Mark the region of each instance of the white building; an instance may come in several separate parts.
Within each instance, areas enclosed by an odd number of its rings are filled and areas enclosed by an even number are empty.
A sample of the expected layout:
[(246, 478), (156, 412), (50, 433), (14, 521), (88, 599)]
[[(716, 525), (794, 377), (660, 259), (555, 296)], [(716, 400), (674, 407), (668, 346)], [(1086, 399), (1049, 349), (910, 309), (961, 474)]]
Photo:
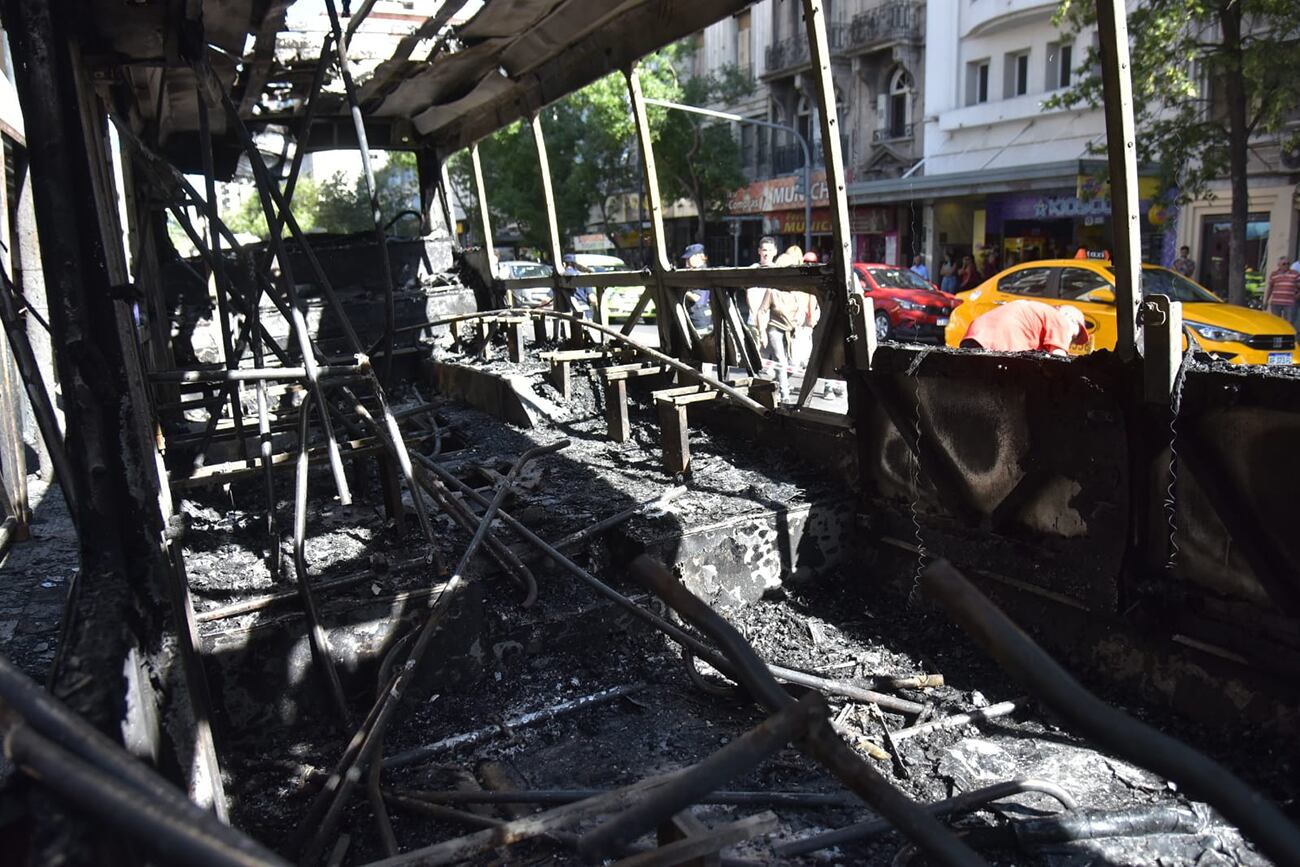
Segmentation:
[[(1049, 107), (1051, 98), (1070, 86), (1096, 37), (1094, 28), (1069, 36), (1052, 24), (1057, 0), (964, 0), (929, 4), (927, 9), (922, 160), (899, 179), (850, 183), (850, 201), (859, 205), (905, 201), (922, 214), (925, 228), (914, 236), (911, 253), (922, 253), (933, 266), (947, 253), (974, 254), (979, 261), (995, 252), (1000, 262), (1073, 254), (1078, 247), (1106, 247), (1109, 242), (1109, 202), (1097, 176), (1105, 162), (1091, 148), (1105, 142), (1104, 119), (1101, 109)], [(1159, 258), (1168, 233), (1144, 220), (1145, 237), (1155, 246), (1152, 257)], [(1143, 181), (1143, 193), (1154, 194), (1155, 182)], [(1162, 219), (1164, 210), (1152, 210), (1152, 218)]]

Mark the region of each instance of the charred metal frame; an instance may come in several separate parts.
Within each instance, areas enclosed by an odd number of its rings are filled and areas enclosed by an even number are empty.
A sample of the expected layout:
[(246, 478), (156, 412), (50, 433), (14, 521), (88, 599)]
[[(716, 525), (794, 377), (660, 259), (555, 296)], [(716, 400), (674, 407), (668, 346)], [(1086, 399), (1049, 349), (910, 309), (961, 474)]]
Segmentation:
[[(343, 723), (352, 721), (310, 586), (304, 550), (313, 411), (341, 503), (352, 499), (332, 418), (354, 433), (363, 430), (405, 478), (425, 540), (434, 542), (424, 494), (472, 536), (447, 581), (431, 581), (429, 611), (413, 642), (386, 661), (378, 695), (301, 824), (296, 843), (306, 861), (325, 852), (362, 771), (387, 850), (395, 851), (379, 774), (402, 756), (383, 757), (383, 737), (447, 607), (480, 549), (518, 581), (531, 605), (538, 587), (525, 566), (490, 530), (497, 518), (570, 574), (746, 687), (773, 716), (757, 729), (685, 772), (636, 784), (523, 823), (533, 834), (616, 804), (632, 808), (570, 843), (587, 855), (607, 855), (792, 739), (935, 859), (954, 865), (980, 861), (925, 810), (893, 789), (831, 730), (820, 694), (796, 700), (778, 680), (914, 713), (920, 705), (763, 662), (737, 632), (653, 561), (634, 562), (633, 573), (712, 642), (714, 646), (615, 591), (560, 552), (572, 539), (549, 545), (501, 508), (522, 466), (567, 445), (562, 441), (521, 454), (489, 500), (423, 455), (415, 465), (385, 394), (396, 333), (392, 272), (378, 206), (363, 116), (367, 94), (351, 81), (346, 44), (373, 3), (366, 1), (344, 31), (333, 0), (326, 0), (330, 21), (301, 125), (300, 144), (308, 140), (330, 56), (338, 61), (359, 146), (384, 271), (385, 315), (379, 378), (290, 207), (304, 147), (299, 148), (283, 189), (267, 170), (234, 101), (203, 55), (187, 58), (195, 73), (206, 196), (202, 196), (114, 116), (129, 152), (198, 248), (215, 284), (223, 353), (221, 369), (145, 369), (129, 339), (128, 306), (99, 231), (116, 223), (104, 203), (103, 114), (81, 93), (56, 22), (37, 0), (5, 0), (4, 12), (32, 61), (18, 73), (25, 103), (51, 106), (49, 117), (32, 117), (33, 162), (39, 163), (37, 202), (53, 295), (52, 329), (65, 347), (59, 370), (70, 400), (67, 444), (42, 406), (42, 433), (59, 462), (93, 596), (82, 615), (128, 620), (170, 609), (182, 660), (213, 817), (154, 777), (77, 715), (26, 683), (0, 658), (0, 695), (11, 712), (0, 721), (8, 751), (23, 770), (113, 821), (165, 857), (183, 855), (199, 863), (279, 863), (274, 856), (216, 820), (225, 810), (197, 633), (167, 480), (148, 434), (146, 384), (218, 384), (201, 444), (211, 441), (220, 405), (228, 399), (246, 471), (264, 473), (273, 568), (279, 568), (274, 466), (292, 461), (295, 468), (293, 547), (295, 574), (313, 653)], [(697, 383), (706, 399), (721, 398), (766, 418), (772, 410), (726, 379), (729, 330), (740, 339), (728, 290), (750, 287), (756, 276), (750, 268), (674, 269), (669, 259), (651, 135), (636, 66), (624, 68), (650, 209), (653, 255), (648, 269), (571, 277), (562, 274), (562, 251), (541, 118), (529, 112), (541, 169), (555, 275), (541, 280), (504, 280), (498, 271), (478, 145), (469, 146), (494, 293), (546, 284), (563, 300), (577, 287), (643, 286), (642, 302), (622, 332), (567, 312), (492, 310), (450, 319), (517, 329), (528, 318), (563, 322), (575, 337), (594, 331)], [(1300, 833), (1259, 797), (1203, 757), (1133, 723), (1085, 694), (944, 563), (928, 570), (926, 584), (996, 656), (1087, 732), (1124, 752), (1145, 743), (1149, 762), (1200, 787), (1278, 861), (1300, 860)], [(845, 190), (823, 3), (803, 0), (828, 172), (835, 251), (830, 266), (765, 269), (763, 284), (813, 294), (824, 304), (808, 374), (814, 379), (833, 374), (850, 357), (857, 371), (870, 371), (875, 341), (870, 308), (853, 293)], [(1117, 308), (1121, 314), (1119, 353), (1132, 360), (1139, 348), (1136, 177), (1124, 0), (1098, 0), (1116, 223)], [(219, 104), (249, 158), (274, 252), (258, 265), (249, 298), (234, 291), (222, 248), (245, 255), (217, 214), (209, 109)], [(329, 359), (310, 335), (282, 232), (286, 227), (306, 258), (346, 336), (353, 359)], [(1155, 300), (1149, 312), (1144, 395), (1152, 405), (1166, 406), (1177, 372), (1178, 307)], [(710, 378), (683, 359), (704, 360), (681, 304), (684, 290), (706, 286), (725, 299), (715, 310), (719, 374)], [(295, 453), (273, 455), (266, 382), (306, 383)], [(102, 715), (140, 687), (119, 669), (74, 702), (104, 730), (119, 722)], [(275, 343), (259, 320), (263, 294), (288, 318), (299, 359)], [(626, 336), (650, 299), (656, 303), (662, 352), (638, 345)], [(453, 854), (521, 839), (509, 822), (487, 833), (438, 845)], [(256, 384), (260, 454), (249, 454), (238, 385)], [(0, 286), (0, 315), (21, 355), (12, 286)], [(34, 401), (45, 393), (33, 364), (19, 363)], [(205, 200), (205, 234), (190, 224), (184, 207)], [(115, 663), (137, 651), (132, 634), (108, 649)], [(452, 226), (444, 159), (438, 166), (442, 205)], [(347, 384), (363, 384), (382, 421)], [(459, 4), (444, 4), (433, 30), (441, 27)], [(266, 364), (267, 348), (283, 366)], [(422, 861), (428, 851), (397, 857)], [(484, 508), (479, 516), (458, 495)]]

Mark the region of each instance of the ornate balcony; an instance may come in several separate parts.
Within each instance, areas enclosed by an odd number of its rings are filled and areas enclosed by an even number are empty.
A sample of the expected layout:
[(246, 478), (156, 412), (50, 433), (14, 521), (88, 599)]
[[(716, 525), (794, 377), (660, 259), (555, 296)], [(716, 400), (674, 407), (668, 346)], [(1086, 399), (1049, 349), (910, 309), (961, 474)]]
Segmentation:
[(847, 50), (855, 52), (874, 50), (897, 42), (921, 42), (924, 11), (922, 4), (916, 0), (886, 0), (873, 8), (854, 17), (849, 27)]
[[(793, 174), (801, 170), (804, 163), (803, 148), (797, 144), (774, 146), (771, 151), (771, 170), (773, 175)], [(810, 144), (813, 168), (820, 168), (824, 166), (824, 151), (820, 138), (813, 140)], [(840, 138), (842, 151), (846, 164), (850, 164), (852, 155), (851, 138), (848, 134), (842, 134)]]
[(874, 129), (872, 133), (872, 144), (880, 144), (886, 142), (891, 142), (911, 140), (914, 134), (913, 124), (904, 124), (895, 126)]
[[(810, 48), (806, 35), (801, 34), (773, 43), (766, 48), (765, 57), (765, 77), (796, 71), (809, 65), (811, 61)], [(841, 53), (847, 48), (849, 40), (849, 25), (834, 23), (826, 25), (830, 50), (833, 55)]]

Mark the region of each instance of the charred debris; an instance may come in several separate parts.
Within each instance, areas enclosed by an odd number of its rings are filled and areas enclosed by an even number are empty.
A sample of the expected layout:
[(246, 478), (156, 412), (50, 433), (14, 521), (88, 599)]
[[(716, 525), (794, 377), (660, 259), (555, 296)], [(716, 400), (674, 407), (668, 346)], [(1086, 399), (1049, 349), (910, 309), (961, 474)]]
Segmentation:
[[(768, 270), (764, 282), (818, 295), (823, 309), (807, 378), (844, 381), (848, 413), (778, 405), (735, 300), (753, 272), (682, 273), (669, 267), (637, 57), (746, 4), (702, 1), (668, 15), (648, 1), (593, 23), (583, 3), (497, 4), (449, 31), (459, 4), (445, 4), (362, 83), (350, 76), (349, 43), (375, 4), (325, 5), (330, 27), (312, 62), (282, 60), (274, 51), (288, 4), (88, 4), (79, 23), (34, 0), (0, 3), (15, 57), (28, 149), (13, 211), (39, 241), (39, 262), (4, 275), (0, 303), (7, 338), (2, 395), (9, 416), (28, 406), (41, 436), (43, 480), (30, 488), (16, 426), (3, 432), (7, 546), (36, 546), (8, 561), (0, 666), (0, 843), (12, 863), (358, 864), (533, 863), (1297, 864), (1295, 733), (1295, 548), (1268, 507), (1297, 480), (1222, 452), (1227, 431), (1267, 455), (1295, 428), (1294, 377), (1244, 373), (1178, 357), (1175, 306), (1144, 305), (1145, 349), (1072, 361), (875, 345), (870, 306), (849, 292), (844, 200), (834, 195), (835, 265)], [(548, 179), (538, 107), (612, 69), (624, 70), (645, 176), (653, 245), (646, 270), (599, 275), (595, 319), (574, 313), (572, 277), (552, 276), (550, 306), (513, 308), (491, 244), (464, 250), (455, 242), (444, 160), (503, 124), (528, 115)], [(307, 235), (290, 210), (302, 158), (324, 135), (355, 147), (375, 206), (370, 147), (412, 146), (419, 156), (420, 237)], [(216, 213), (214, 185), (244, 157), (273, 240), (245, 244)], [(167, 291), (190, 280), (215, 301), (209, 325), (174, 335)], [(829, 79), (815, 74), (828, 175), (843, 178)], [(705, 279), (713, 289), (714, 333), (701, 334), (683, 313), (683, 293)], [(630, 321), (612, 325), (599, 312), (606, 289), (641, 287)], [(255, 137), (272, 125), (302, 146), (271, 171)], [(803, 2), (814, 71), (828, 52), (823, 4)], [(188, 261), (168, 254), (168, 214), (199, 253)], [(628, 336), (655, 310), (656, 347)], [(543, 38), (547, 21), (574, 33), (571, 45)], [(269, 90), (282, 96), (280, 115), (257, 106)], [(479, 203), (488, 196), (474, 151)]]

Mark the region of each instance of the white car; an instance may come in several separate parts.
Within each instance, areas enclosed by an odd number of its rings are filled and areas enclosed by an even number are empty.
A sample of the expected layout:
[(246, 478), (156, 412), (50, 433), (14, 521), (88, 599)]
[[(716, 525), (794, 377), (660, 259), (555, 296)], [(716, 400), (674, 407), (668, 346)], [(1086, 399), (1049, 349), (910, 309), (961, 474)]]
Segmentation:
[[(608, 287), (604, 292), (604, 300), (609, 320), (614, 321), (622, 321), (628, 318), (641, 296), (644, 287), (638, 286)], [(624, 260), (615, 256), (599, 254), (574, 254), (574, 260), (576, 264), (593, 273), (629, 270)], [(653, 320), (655, 311), (652, 301), (642, 313), (642, 321)]]
[[(550, 265), (531, 261), (520, 260), (499, 262), (498, 266), (501, 279), (522, 279), (542, 277), (547, 278), (552, 277), (553, 271)], [(552, 299), (552, 289), (545, 286), (511, 289), (511, 305), (517, 307), (539, 307), (549, 304)]]

